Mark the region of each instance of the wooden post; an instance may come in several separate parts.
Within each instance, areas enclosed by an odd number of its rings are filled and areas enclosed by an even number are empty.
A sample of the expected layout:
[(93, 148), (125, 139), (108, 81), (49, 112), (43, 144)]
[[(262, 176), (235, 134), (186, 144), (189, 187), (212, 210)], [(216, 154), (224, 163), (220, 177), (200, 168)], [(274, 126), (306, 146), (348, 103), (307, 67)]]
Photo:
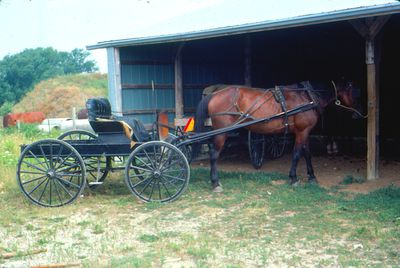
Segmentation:
[(248, 34), (245, 38), (244, 57), (244, 62), (245, 66), (244, 71), (244, 82), (246, 86), (250, 86), (252, 85), (251, 68), (252, 63), (251, 54), (251, 38)]
[(353, 26), (366, 40), (365, 47), (366, 54), (367, 76), (368, 113), (367, 138), (367, 180), (373, 180), (379, 178), (379, 109), (378, 111), (379, 103), (379, 93), (377, 90), (376, 78), (377, 74), (375, 63), (375, 38), (384, 25), (391, 16), (381, 16), (374, 18), (366, 18), (364, 21), (358, 20), (349, 21)]
[(181, 43), (178, 48), (177, 51), (175, 58), (174, 66), (175, 74), (175, 117), (179, 119), (183, 117), (184, 110), (183, 99), (183, 91), (182, 70), (182, 59), (181, 52), (184, 45), (184, 43)]
[(367, 75), (367, 84), (368, 106), (368, 114), (367, 137), (367, 180), (373, 180), (379, 178), (378, 169), (379, 167), (378, 162), (379, 158), (378, 151), (378, 146), (379, 138), (377, 134), (377, 128), (378, 124), (379, 116), (377, 112), (377, 101), (376, 78), (376, 71), (374, 59), (374, 40), (366, 40), (366, 53)]
[(119, 49), (115, 47), (107, 48), (108, 66), (108, 88), (109, 86), (108, 94), (109, 100), (111, 104), (113, 114), (117, 115), (122, 116), (122, 97), (121, 74), (121, 69), (120, 56)]
[(76, 129), (76, 107), (73, 107), (72, 110), (72, 117), (73, 125), (73, 129)]

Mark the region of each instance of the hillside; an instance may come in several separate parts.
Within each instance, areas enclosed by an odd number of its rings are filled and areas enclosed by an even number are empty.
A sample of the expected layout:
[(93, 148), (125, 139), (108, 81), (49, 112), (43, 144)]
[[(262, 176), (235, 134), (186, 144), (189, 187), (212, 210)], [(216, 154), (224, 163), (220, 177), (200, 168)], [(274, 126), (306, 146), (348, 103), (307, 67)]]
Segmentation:
[(77, 111), (85, 107), (85, 103), (87, 99), (92, 97), (107, 96), (107, 75), (95, 73), (97, 74), (82, 74), (62, 76), (40, 82), (32, 91), (25, 95), (23, 99), (13, 107), (12, 112), (43, 111), (47, 117), (71, 117), (71, 112), (73, 107), (76, 107)]

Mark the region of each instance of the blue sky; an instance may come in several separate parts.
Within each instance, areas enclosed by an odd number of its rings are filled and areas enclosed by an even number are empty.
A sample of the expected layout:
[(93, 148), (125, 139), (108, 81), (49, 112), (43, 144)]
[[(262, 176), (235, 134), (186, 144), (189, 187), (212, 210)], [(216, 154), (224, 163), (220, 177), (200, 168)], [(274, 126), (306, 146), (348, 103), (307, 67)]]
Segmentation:
[[(184, 32), (233, 25), (243, 23), (250, 23), (262, 20), (295, 16), (365, 5), (395, 2), (394, 0), (284, 0), (277, 1), (273, 0), (3, 0), (0, 4), (0, 60), (6, 55), (20, 52), (27, 48), (46, 47), (50, 46), (61, 51), (70, 51), (75, 48), (82, 48), (103, 41), (153, 35)], [(104, 49), (91, 51), (92, 57), (97, 61), (101, 72), (107, 72), (106, 65), (106, 53)]]

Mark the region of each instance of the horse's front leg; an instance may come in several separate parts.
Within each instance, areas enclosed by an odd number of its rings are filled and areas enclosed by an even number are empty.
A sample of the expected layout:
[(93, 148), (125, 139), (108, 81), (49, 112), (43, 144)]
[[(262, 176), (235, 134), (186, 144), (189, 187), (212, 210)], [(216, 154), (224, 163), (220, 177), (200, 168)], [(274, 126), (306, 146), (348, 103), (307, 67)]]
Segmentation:
[(210, 174), (212, 187), (214, 192), (222, 192), (223, 190), (222, 186), (219, 180), (217, 169), (217, 161), (221, 152), (226, 139), (225, 135), (219, 135), (221, 136), (216, 136), (214, 139), (214, 143), (210, 145)]
[(293, 151), (291, 167), (289, 173), (289, 177), (290, 179), (289, 184), (292, 185), (298, 185), (299, 183), (296, 172), (298, 163), (303, 153), (303, 146), (300, 144), (296, 144)]

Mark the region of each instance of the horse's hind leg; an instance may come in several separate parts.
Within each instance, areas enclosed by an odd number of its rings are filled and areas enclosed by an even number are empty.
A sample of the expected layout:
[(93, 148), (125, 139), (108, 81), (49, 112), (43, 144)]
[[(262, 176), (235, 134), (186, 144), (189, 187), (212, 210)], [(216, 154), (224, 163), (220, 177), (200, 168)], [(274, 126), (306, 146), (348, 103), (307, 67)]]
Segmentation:
[(308, 142), (304, 147), (304, 155), (306, 162), (308, 178), (308, 181), (311, 183), (317, 183), (317, 180), (314, 174), (314, 172), (311, 159), (311, 154), (310, 152)]
[(210, 174), (212, 187), (214, 192), (222, 192), (223, 190), (222, 185), (220, 184), (218, 175), (217, 170), (217, 161), (222, 150), (226, 139), (226, 135), (219, 135), (214, 138), (214, 144), (210, 144)]
[(297, 185), (299, 181), (296, 173), (298, 162), (301, 157), (303, 153), (303, 147), (302, 145), (298, 145), (296, 144), (293, 151), (291, 167), (289, 173), (289, 177), (290, 179), (289, 184), (292, 185)]

